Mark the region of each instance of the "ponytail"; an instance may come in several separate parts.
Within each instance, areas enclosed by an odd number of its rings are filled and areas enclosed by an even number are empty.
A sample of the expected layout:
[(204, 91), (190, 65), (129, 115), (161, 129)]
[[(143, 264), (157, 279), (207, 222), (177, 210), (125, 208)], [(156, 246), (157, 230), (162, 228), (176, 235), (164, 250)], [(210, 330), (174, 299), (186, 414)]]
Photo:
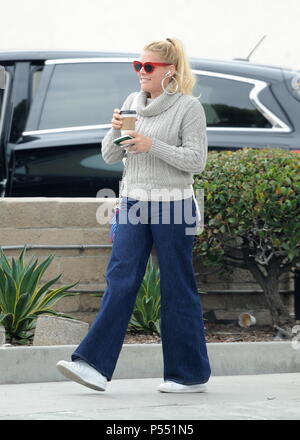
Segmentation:
[[(173, 38), (168, 38), (165, 40), (152, 42), (144, 47), (144, 51), (150, 51), (159, 53), (160, 57), (163, 62), (169, 63), (175, 65), (176, 69), (174, 76), (178, 83), (178, 87), (177, 91), (184, 94), (189, 95), (193, 95), (193, 89), (195, 85), (196, 81), (195, 77), (192, 73), (186, 53), (182, 43), (180, 40)], [(173, 92), (176, 90), (176, 81), (171, 81), (168, 87), (168, 91)]]

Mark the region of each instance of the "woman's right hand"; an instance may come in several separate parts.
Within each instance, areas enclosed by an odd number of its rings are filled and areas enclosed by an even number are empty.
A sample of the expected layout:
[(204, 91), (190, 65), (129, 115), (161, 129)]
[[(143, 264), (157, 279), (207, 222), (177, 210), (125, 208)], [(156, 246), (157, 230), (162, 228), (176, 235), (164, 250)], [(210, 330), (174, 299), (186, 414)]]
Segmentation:
[(114, 109), (112, 120), (112, 128), (119, 130), (121, 130), (123, 122), (123, 119), (121, 115), (120, 114), (120, 109)]

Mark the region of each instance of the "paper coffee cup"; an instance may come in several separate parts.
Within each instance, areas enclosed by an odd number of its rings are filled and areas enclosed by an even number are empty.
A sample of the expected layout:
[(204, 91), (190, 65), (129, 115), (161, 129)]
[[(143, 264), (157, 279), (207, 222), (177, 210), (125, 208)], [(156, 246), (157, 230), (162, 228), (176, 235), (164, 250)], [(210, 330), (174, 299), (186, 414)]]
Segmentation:
[(246, 313), (242, 313), (239, 315), (238, 322), (241, 327), (245, 327), (246, 328), (256, 324), (256, 318), (250, 314), (245, 312)]
[(136, 116), (137, 118), (136, 111), (134, 110), (122, 110), (121, 109), (120, 114), (123, 118), (121, 133), (122, 136), (126, 134), (128, 130), (130, 130), (134, 131), (135, 130)]

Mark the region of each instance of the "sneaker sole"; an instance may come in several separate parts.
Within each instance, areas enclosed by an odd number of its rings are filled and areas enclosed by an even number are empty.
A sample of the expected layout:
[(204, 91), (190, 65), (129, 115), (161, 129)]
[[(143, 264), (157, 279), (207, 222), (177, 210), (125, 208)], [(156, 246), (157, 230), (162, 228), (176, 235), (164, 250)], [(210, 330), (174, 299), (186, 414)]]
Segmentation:
[(83, 379), (78, 375), (67, 367), (63, 365), (57, 363), (57, 367), (61, 374), (63, 374), (65, 377), (85, 386), (95, 390), (101, 391), (105, 391), (105, 387), (88, 382)]
[(158, 388), (159, 393), (160, 392), (169, 393), (191, 393), (195, 392), (202, 393), (206, 392), (208, 390), (206, 388), (184, 389), (178, 390), (180, 389), (168, 389)]

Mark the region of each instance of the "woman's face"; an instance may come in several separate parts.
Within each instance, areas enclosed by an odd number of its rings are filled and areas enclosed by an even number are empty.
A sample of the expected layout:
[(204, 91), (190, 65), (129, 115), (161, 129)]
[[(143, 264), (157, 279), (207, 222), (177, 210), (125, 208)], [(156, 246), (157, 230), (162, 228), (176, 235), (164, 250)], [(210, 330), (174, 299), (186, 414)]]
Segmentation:
[[(148, 73), (142, 68), (137, 74), (139, 78), (142, 91), (150, 93), (151, 98), (154, 98), (160, 95), (163, 91), (161, 84), (161, 82), (167, 72), (170, 71), (172, 76), (175, 73), (175, 65), (167, 65), (165, 66), (155, 66), (153, 72)], [(164, 62), (159, 56), (156, 52), (146, 51), (142, 53), (140, 60), (142, 63), (149, 62)], [(171, 76), (166, 78), (163, 84), (164, 84), (165, 89), (171, 79)]]

